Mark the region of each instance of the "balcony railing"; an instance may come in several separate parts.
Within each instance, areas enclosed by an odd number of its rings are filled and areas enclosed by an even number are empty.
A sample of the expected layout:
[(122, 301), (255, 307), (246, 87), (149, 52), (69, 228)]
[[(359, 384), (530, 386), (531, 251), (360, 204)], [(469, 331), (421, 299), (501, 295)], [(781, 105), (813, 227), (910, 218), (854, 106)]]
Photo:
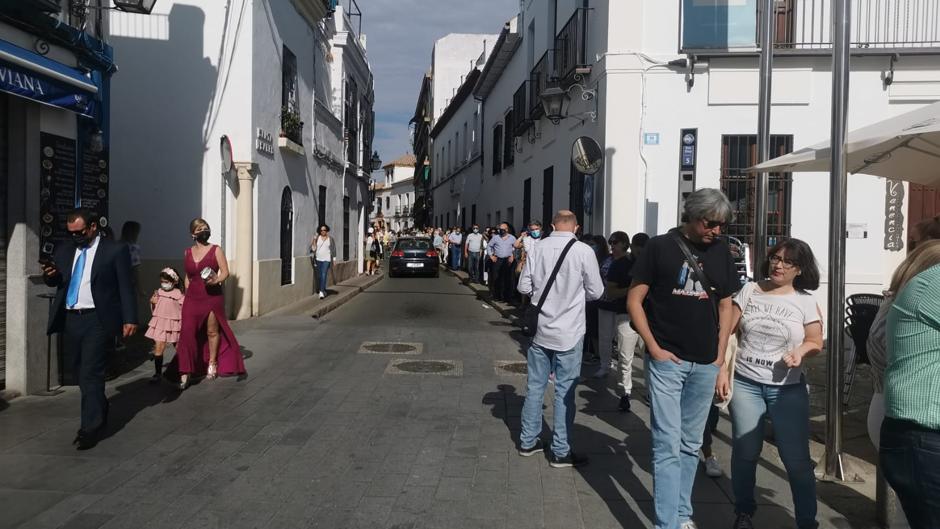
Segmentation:
[(529, 116), (530, 112), (530, 107), (527, 103), (531, 91), (530, 87), (531, 81), (523, 81), (513, 96), (513, 107), (511, 129), (514, 136), (521, 136), (533, 123)]
[[(936, 0), (852, 0), (851, 38), (853, 48), (871, 53), (903, 53), (917, 50), (934, 51), (940, 47), (940, 3)], [(683, 26), (680, 46), (683, 52), (700, 54), (745, 52), (759, 50), (759, 0), (749, 0), (738, 6), (724, 6), (720, 24), (714, 24), (716, 18), (708, 13), (714, 6), (696, 6), (692, 0), (680, 0), (683, 10)], [(774, 47), (781, 53), (825, 53), (832, 49), (832, 0), (775, 0)]]
[(540, 95), (555, 78), (553, 67), (554, 62), (553, 57), (554, 50), (547, 50), (535, 65), (532, 70), (530, 76), (528, 106), (528, 117), (533, 120), (539, 119), (543, 113), (543, 109), (541, 105)]
[(588, 73), (580, 70), (589, 68), (586, 55), (587, 33), (587, 8), (578, 8), (564, 25), (555, 38), (555, 72), (557, 76), (565, 86), (573, 82), (576, 74)]

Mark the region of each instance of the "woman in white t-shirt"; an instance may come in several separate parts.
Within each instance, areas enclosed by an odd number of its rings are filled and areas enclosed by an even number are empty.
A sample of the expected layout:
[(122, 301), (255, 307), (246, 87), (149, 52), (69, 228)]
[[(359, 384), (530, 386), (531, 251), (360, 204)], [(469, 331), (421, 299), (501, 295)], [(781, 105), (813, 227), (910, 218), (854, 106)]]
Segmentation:
[(330, 232), (329, 225), (322, 224), (318, 227), (317, 234), (311, 242), (310, 251), (314, 259), (315, 267), (317, 274), (317, 286), (319, 298), (324, 299), (327, 294), (327, 288), (328, 272), (332, 264), (336, 259), (336, 244), (334, 239)]
[(761, 270), (765, 280), (747, 284), (734, 298), (734, 326), (739, 340), (732, 374), (728, 368), (720, 371), (716, 389), (719, 398), (726, 399), (731, 392), (730, 408), (733, 431), (733, 445), (731, 473), (737, 519), (733, 527), (743, 529), (752, 528), (751, 518), (757, 508), (754, 493), (757, 467), (764, 439), (764, 417), (769, 416), (774, 425), (774, 435), (779, 454), (786, 469), (792, 493), (797, 527), (801, 529), (818, 528), (814, 467), (809, 450), (809, 395), (802, 368), (804, 358), (818, 354), (822, 346), (822, 320), (817, 303), (809, 291), (819, 288), (819, 271), (810, 247), (799, 239), (789, 239), (773, 246)]

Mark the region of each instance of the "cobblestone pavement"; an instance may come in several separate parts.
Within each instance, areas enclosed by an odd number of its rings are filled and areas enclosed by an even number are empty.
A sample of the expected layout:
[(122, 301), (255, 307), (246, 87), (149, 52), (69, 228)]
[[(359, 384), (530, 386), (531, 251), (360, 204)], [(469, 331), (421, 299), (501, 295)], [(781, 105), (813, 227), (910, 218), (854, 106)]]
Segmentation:
[[(626, 528), (651, 527), (650, 443), (648, 409), (636, 398), (633, 414), (619, 414), (612, 381), (587, 383), (578, 388), (578, 411), (572, 445), (592, 458), (586, 469), (551, 469), (543, 457), (521, 458), (514, 451), (524, 390), (524, 376), (496, 369), (498, 362), (524, 362), (522, 339), (508, 323), (449, 275), (436, 279), (386, 279), (319, 320), (303, 315), (263, 318), (238, 335), (249, 355), (247, 380), (229, 379), (200, 383), (181, 394), (169, 386), (148, 386), (149, 363), (109, 383), (112, 411), (107, 437), (92, 451), (77, 453), (70, 444), (78, 423), (78, 394), (73, 387), (60, 396), (18, 398), (0, 411), (0, 527), (41, 528), (397, 528)], [(823, 528), (873, 527), (873, 485), (820, 485), (820, 521)], [(767, 445), (759, 472), (757, 528), (793, 528), (788, 485), (772, 446)], [(695, 488), (696, 516), (700, 529), (729, 528), (733, 520), (729, 481), (699, 476)], [(449, 360), (452, 371), (434, 374), (396, 374), (393, 364), (417, 360)], [(724, 416), (714, 443), (723, 467), (728, 471), (730, 425)], [(383, 346), (362, 347), (364, 342), (412, 343), (417, 348), (391, 347), (395, 354), (382, 353)], [(643, 394), (641, 363), (636, 363), (637, 395)]]

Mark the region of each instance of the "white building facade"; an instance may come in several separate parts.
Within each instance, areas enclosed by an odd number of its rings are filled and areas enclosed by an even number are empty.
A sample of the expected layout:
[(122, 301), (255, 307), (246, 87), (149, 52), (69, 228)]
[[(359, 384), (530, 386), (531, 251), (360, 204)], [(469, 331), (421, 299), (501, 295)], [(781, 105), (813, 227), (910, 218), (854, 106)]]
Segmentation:
[[(613, 231), (661, 233), (678, 224), (682, 195), (702, 186), (720, 188), (730, 197), (737, 213), (729, 233), (751, 243), (753, 238), (754, 176), (744, 170), (756, 162), (758, 67), (756, 0), (730, 4), (731, 29), (710, 27), (701, 21), (714, 20), (694, 1), (524, 0), (520, 15), (504, 29), (474, 87), (474, 96), (482, 102), (482, 142), (480, 186), (462, 188), (459, 210), (477, 211), (473, 221), (490, 225), (505, 220), (518, 228), (534, 218), (547, 222), (558, 208), (575, 210), (586, 233), (608, 234)], [(935, 29), (914, 25), (895, 34), (894, 25), (914, 24), (895, 14), (899, 0), (889, 0), (859, 14), (850, 85), (849, 127), (857, 128), (940, 99), (940, 36)], [(831, 61), (827, 53), (829, 0), (793, 0), (778, 18), (771, 127), (774, 156), (829, 138)], [(915, 197), (899, 209), (885, 179), (852, 174), (849, 185), (846, 292), (879, 292), (903, 255), (904, 237), (893, 228), (935, 213), (926, 204), (936, 204), (932, 190), (908, 189)], [(828, 178), (826, 174), (772, 174), (768, 228), (772, 243), (782, 237), (801, 237), (813, 247), (825, 278), (828, 255)], [(580, 174), (571, 165), (571, 145), (580, 135), (595, 138), (605, 152), (603, 169), (594, 176)], [(550, 85), (567, 90), (562, 119), (556, 124), (546, 117), (538, 96)], [(432, 181), (452, 176), (448, 163), (431, 158)], [(435, 193), (434, 219), (455, 209), (451, 203), (441, 210)], [(806, 30), (815, 12), (817, 32)], [(824, 288), (817, 298), (825, 302)]]
[[(111, 22), (117, 40), (127, 47), (121, 52), (129, 73), (115, 84), (114, 132), (122, 153), (114, 158), (115, 171), (134, 176), (113, 189), (112, 210), (117, 221), (136, 220), (142, 223), (142, 283), (145, 290), (153, 286), (163, 265), (182, 266), (183, 251), (191, 242), (187, 226), (194, 217), (206, 218), (213, 230), (212, 241), (224, 249), (232, 271), (226, 298), (231, 316), (241, 318), (261, 315), (312, 295), (314, 278), (307, 251), (319, 223), (329, 224), (338, 246), (336, 280), (340, 281), (359, 272), (368, 204), (368, 161), (371, 151), (374, 95), (364, 36), (357, 31), (362, 14), (352, 1), (353, 14), (327, 0), (239, 0), (227, 5), (211, 0), (161, 1), (146, 24), (131, 15), (113, 14)], [(146, 92), (152, 100), (143, 103), (137, 95)], [(231, 166), (223, 162), (230, 151)]]
[(413, 212), (415, 196), (414, 174), (415, 156), (411, 154), (407, 154), (383, 166), (384, 179), (374, 183), (373, 188), (374, 203), (371, 211), (370, 222), (371, 226), (395, 231), (396, 233), (414, 228), (414, 216)]

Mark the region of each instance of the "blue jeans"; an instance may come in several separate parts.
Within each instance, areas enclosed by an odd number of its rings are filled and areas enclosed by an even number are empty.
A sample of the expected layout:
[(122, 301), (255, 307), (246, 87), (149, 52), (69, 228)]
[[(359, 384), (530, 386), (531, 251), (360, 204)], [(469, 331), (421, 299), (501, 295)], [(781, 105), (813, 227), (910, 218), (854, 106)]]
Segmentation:
[(320, 292), (326, 295), (326, 290), (328, 278), (328, 272), (331, 265), (331, 261), (320, 261), (316, 261), (317, 265), (317, 274), (318, 278), (317, 287)]
[(756, 470), (764, 440), (764, 417), (768, 414), (774, 426), (775, 443), (787, 473), (794, 505), (796, 524), (801, 529), (813, 529), (817, 527), (816, 479), (814, 473), (814, 465), (809, 453), (809, 396), (805, 382), (780, 386), (760, 383), (741, 376), (735, 376), (733, 393), (730, 408), (733, 431), (733, 447), (731, 469), (736, 513), (754, 514), (756, 507), (754, 493), (756, 478)]
[(887, 481), (897, 494), (911, 528), (915, 529), (940, 528), (940, 431), (929, 429), (909, 421), (885, 417), (881, 427), (879, 463)]
[(577, 379), (580, 374), (583, 340), (583, 335), (572, 349), (564, 351), (557, 351), (543, 348), (533, 342), (528, 349), (527, 360), (527, 391), (521, 417), (522, 427), (520, 438), (520, 448), (532, 448), (542, 431), (542, 409), (545, 389), (549, 382), (549, 375), (554, 371), (555, 379), (553, 410), (553, 437), (551, 449), (556, 456), (565, 458), (569, 453), (568, 432), (573, 425), (576, 410), (575, 403), (575, 392)]
[(472, 282), (481, 283), (480, 268), (481, 252), (468, 252), (468, 273)]
[(452, 270), (460, 269), (462, 256), (461, 249), (460, 245), (451, 243), (449, 248), (450, 266)]
[(692, 513), (691, 493), (699, 461), (699, 451), (702, 441), (702, 436), (715, 388), (718, 366), (713, 364), (700, 364), (684, 361), (679, 364), (670, 361), (659, 361), (649, 358), (647, 362), (647, 384), (650, 395), (653, 460), (655, 529), (678, 529), (681, 524), (691, 519)]

